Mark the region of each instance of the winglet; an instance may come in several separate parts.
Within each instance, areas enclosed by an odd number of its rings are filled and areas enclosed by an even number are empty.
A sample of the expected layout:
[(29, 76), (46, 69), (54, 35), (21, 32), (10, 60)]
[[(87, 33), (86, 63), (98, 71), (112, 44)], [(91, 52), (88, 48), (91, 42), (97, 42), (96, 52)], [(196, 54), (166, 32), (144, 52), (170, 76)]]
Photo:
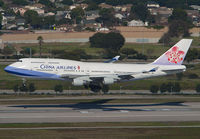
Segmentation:
[(121, 57), (120, 56), (116, 56), (110, 60), (103, 62), (106, 63), (114, 63), (115, 61), (119, 61), (117, 60)]
[(159, 65), (181, 65), (183, 62), (189, 48), (192, 42), (192, 39), (183, 39), (181, 40), (166, 52), (153, 62), (152, 64)]

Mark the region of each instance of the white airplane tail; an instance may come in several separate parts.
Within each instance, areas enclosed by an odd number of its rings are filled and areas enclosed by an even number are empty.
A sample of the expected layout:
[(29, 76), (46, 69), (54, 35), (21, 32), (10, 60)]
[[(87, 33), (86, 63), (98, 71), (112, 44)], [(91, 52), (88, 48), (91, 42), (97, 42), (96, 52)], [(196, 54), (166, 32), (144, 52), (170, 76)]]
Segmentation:
[(183, 39), (181, 40), (166, 52), (153, 62), (152, 64), (159, 65), (181, 65), (185, 57), (190, 46), (192, 42), (192, 39)]

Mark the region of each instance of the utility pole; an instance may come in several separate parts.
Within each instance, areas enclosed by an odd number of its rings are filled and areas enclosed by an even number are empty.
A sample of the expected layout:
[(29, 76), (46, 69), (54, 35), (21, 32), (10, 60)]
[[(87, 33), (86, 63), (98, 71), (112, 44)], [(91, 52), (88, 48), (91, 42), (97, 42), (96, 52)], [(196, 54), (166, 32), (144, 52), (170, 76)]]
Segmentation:
[(32, 58), (32, 49), (30, 47), (29, 51), (30, 49), (30, 56), (28, 57)]

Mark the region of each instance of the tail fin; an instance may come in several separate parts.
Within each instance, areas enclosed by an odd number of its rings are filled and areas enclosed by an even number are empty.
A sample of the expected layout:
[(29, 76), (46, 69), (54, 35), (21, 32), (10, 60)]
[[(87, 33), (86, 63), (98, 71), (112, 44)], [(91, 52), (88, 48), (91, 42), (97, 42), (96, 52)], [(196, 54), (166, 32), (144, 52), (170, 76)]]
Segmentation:
[(190, 46), (192, 42), (192, 39), (183, 39), (181, 40), (166, 52), (153, 62), (152, 64), (159, 65), (181, 65), (185, 57)]

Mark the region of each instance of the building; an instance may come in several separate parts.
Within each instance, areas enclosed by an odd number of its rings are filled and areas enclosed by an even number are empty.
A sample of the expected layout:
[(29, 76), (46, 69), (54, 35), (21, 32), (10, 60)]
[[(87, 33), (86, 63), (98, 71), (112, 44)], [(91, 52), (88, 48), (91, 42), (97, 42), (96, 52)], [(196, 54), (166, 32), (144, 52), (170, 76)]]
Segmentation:
[(121, 20), (124, 18), (125, 18), (125, 16), (119, 13), (117, 13), (113, 16), (115, 16), (115, 18), (117, 18)]
[(198, 5), (191, 5), (190, 7), (194, 9), (195, 10), (199, 10), (200, 12), (200, 6)]
[(86, 20), (93, 20), (99, 17), (99, 11), (98, 10), (95, 10), (91, 11), (87, 11), (85, 12)]
[(200, 26), (200, 15), (198, 10), (186, 10), (187, 14), (190, 18), (195, 26)]
[(106, 9), (114, 8), (112, 7), (114, 6), (103, 3), (100, 3), (102, 4), (99, 4), (99, 7), (104, 8), (108, 8)]
[(128, 21), (128, 26), (147, 26), (145, 23), (140, 20), (133, 20), (129, 22)]
[(25, 19), (17, 19), (16, 21), (16, 25), (19, 26), (24, 26), (25, 24)]
[(156, 22), (156, 24), (165, 25), (169, 24), (168, 23), (168, 18), (172, 15), (173, 9), (171, 8), (164, 7), (161, 7), (157, 8), (149, 9), (149, 10), (151, 14), (151, 15), (155, 16)]
[(148, 1), (147, 4), (147, 8), (159, 8), (161, 6), (159, 4), (153, 1)]
[(24, 13), (29, 9), (24, 8), (14, 7), (12, 8), (15, 13), (17, 14), (19, 12), (21, 16), (24, 16)]
[(44, 9), (40, 9), (38, 8), (33, 10), (36, 11), (38, 14), (39, 15), (41, 16), (44, 15), (45, 12)]
[(17, 28), (17, 25), (15, 24), (8, 24), (4, 27), (8, 30), (9, 30)]

